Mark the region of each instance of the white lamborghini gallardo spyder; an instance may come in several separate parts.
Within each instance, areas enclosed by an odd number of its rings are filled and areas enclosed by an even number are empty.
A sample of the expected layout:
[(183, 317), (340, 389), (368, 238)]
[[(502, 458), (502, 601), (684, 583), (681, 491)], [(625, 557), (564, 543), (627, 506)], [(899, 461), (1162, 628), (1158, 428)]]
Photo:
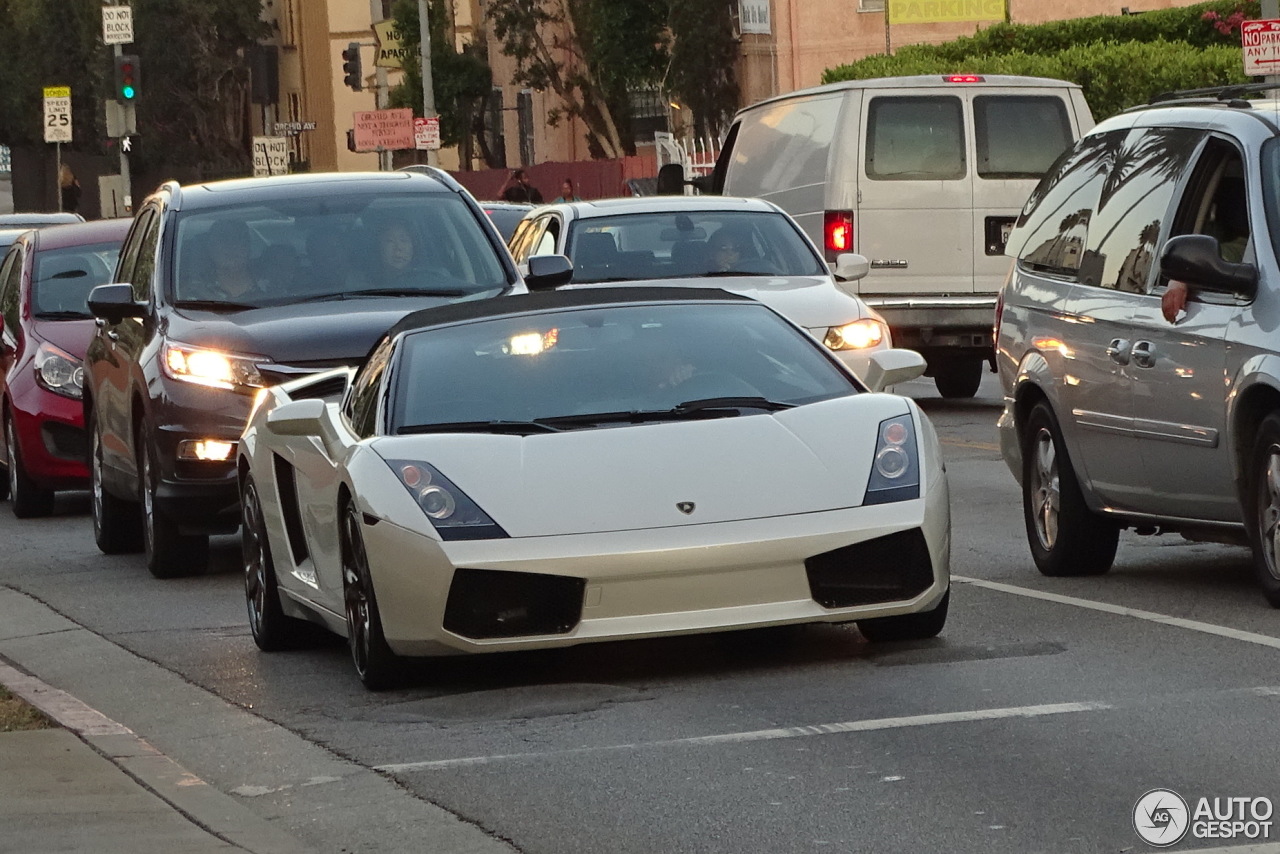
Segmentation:
[(632, 287), (549, 292), (457, 304), (410, 314), (384, 336), (358, 371), (332, 372), (262, 390), (239, 446), (246, 590), (252, 634), (259, 647), (269, 651), (298, 641), (299, 620), (311, 620), (347, 637), (358, 676), (371, 689), (393, 682), (399, 657), (536, 648), (788, 624), (855, 621), (871, 641), (933, 637), (943, 629), (949, 603), (949, 491), (935, 431), (914, 401), (878, 391), (921, 374), (924, 360), (912, 351), (890, 350), (874, 355), (864, 383), (806, 332), (759, 302), (717, 290)]

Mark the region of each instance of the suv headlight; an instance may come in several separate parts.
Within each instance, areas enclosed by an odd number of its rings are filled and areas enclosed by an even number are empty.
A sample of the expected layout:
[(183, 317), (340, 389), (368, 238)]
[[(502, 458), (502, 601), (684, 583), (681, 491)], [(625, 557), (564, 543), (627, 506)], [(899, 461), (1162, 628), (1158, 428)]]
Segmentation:
[(161, 353), (161, 360), (164, 372), (170, 378), (208, 387), (232, 390), (239, 389), (244, 390), (264, 387), (267, 383), (258, 370), (257, 363), (265, 360), (260, 358), (234, 355), (215, 350), (190, 346), (172, 342), (164, 342)]
[(876, 346), (885, 339), (885, 328), (879, 321), (869, 318), (864, 318), (844, 325), (830, 328), (824, 339), (824, 344), (831, 350), (864, 349)]
[(863, 502), (864, 506), (919, 498), (920, 477), (919, 461), (913, 420), (910, 413), (880, 422), (871, 472)]
[(83, 380), (83, 362), (52, 344), (43, 341), (37, 349), (33, 363), (36, 381), (39, 386), (55, 394), (74, 399), (81, 399)]

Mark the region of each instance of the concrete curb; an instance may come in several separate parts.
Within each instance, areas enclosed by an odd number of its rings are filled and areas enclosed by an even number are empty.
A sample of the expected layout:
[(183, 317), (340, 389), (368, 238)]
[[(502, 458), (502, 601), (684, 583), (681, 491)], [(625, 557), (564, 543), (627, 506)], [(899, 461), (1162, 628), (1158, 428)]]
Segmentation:
[(98, 753), (200, 828), (229, 843), (255, 854), (300, 854), (311, 850), (185, 769), (128, 729), (69, 694), (0, 662), (0, 683), (78, 737)]

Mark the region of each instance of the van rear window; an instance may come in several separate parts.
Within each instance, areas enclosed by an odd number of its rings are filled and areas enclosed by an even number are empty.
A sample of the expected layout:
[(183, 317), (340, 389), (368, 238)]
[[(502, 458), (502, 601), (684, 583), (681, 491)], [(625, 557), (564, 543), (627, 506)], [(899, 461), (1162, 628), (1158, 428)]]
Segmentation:
[(957, 180), (966, 176), (961, 103), (958, 97), (941, 96), (937, 97), (878, 97), (871, 100), (868, 115), (868, 141), (866, 153), (866, 174), (873, 180)]
[(1073, 142), (1065, 106), (1061, 98), (1050, 96), (1024, 96), (992, 95), (975, 97), (973, 101), (977, 150), (977, 172), (980, 177), (994, 179), (1038, 179)]

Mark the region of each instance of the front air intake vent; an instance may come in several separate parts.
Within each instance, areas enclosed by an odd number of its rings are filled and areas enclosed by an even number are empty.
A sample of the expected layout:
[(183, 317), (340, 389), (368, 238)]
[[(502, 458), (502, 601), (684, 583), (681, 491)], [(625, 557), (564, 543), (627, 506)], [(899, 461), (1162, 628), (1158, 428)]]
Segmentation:
[(446, 606), (443, 628), (460, 636), (477, 639), (566, 634), (580, 622), (586, 580), (579, 578), (504, 571), (461, 568), (455, 571)]
[(891, 602), (912, 599), (925, 591), (934, 582), (933, 571), (926, 541), (920, 529), (912, 529), (826, 552), (806, 559), (805, 567), (813, 599), (826, 608), (839, 608)]

